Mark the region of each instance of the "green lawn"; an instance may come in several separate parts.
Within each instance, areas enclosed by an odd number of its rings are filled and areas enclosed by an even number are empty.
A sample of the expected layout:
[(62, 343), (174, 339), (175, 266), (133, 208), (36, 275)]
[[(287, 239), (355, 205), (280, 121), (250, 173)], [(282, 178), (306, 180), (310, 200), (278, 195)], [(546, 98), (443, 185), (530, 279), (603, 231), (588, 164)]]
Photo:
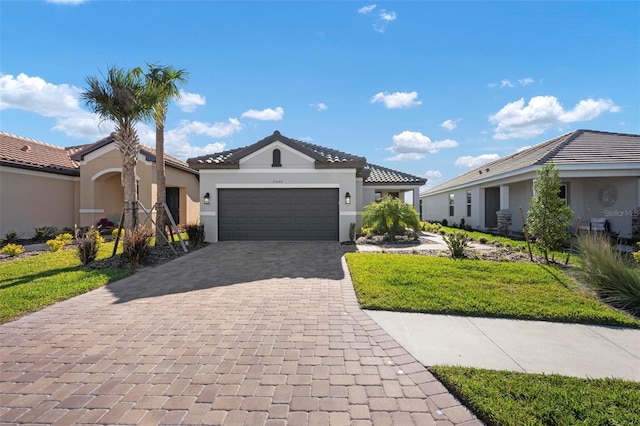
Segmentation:
[[(48, 305), (73, 297), (132, 274), (134, 271), (126, 269), (113, 269), (95, 270), (81, 267), (75, 250), (62, 250), (64, 251), (46, 253), (28, 258), (18, 259), (0, 263), (0, 324), (27, 313), (34, 312)], [(110, 256), (113, 249), (113, 243), (105, 243), (101, 247), (98, 255), (98, 259)]]
[(494, 262), (479, 260), (456, 260), (443, 257), (370, 253), (347, 253), (346, 257), (359, 302), (364, 309), (420, 312), (495, 317), (640, 327), (640, 321), (609, 307), (585, 292), (578, 289), (572, 281), (556, 268), (538, 264), (519, 262)]
[(453, 393), (481, 419), (490, 425), (510, 426), (539, 425), (640, 425), (640, 382), (624, 381), (620, 379), (584, 379), (554, 375), (530, 374), (459, 367), (447, 367), (440, 366), (429, 368), (432, 373)]

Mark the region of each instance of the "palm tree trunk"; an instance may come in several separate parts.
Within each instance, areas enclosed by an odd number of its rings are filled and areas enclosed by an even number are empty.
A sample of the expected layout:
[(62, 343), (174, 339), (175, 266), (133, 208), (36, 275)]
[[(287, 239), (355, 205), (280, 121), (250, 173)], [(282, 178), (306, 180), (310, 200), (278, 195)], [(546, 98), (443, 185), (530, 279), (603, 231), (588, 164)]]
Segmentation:
[(136, 226), (138, 221), (138, 197), (136, 177), (136, 170), (137, 160), (140, 149), (140, 143), (136, 132), (133, 127), (128, 126), (123, 128), (119, 128), (114, 135), (115, 142), (121, 153), (123, 162), (122, 173), (122, 181), (124, 189), (124, 204), (125, 208), (124, 227), (128, 232)]
[[(156, 168), (157, 176), (156, 180), (157, 190), (157, 200), (156, 209), (157, 213), (156, 218), (156, 245), (165, 245), (166, 243), (163, 235), (165, 232), (165, 211), (163, 206), (166, 201), (166, 174), (164, 156), (164, 123), (160, 122), (156, 122)], [(179, 219), (175, 218), (173, 219), (177, 221)]]

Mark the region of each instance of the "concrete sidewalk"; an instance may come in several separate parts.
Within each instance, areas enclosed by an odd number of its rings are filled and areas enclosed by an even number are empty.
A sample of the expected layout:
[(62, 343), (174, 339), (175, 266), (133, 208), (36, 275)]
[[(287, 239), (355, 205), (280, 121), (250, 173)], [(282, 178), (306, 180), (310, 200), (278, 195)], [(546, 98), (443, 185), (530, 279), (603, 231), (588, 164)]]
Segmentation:
[(555, 373), (569, 376), (599, 378), (616, 377), (640, 382), (640, 330), (616, 327), (531, 321), (380, 311), (364, 311), (421, 363), (426, 366), (439, 365), (455, 365), (533, 373)]

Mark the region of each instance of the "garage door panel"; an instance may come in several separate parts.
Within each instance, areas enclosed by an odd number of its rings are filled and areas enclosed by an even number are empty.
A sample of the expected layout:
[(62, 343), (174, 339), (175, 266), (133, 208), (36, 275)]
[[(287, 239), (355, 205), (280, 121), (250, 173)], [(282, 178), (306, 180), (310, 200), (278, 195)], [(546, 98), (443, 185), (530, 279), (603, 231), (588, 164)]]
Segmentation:
[(219, 189), (219, 240), (338, 240), (338, 189)]

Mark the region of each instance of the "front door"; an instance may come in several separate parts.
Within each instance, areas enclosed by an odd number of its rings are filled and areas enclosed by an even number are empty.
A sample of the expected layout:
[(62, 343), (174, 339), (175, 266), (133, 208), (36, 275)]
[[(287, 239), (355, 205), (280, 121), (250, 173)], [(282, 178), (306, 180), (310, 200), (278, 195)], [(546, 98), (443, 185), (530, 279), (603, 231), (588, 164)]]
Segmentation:
[(180, 215), (179, 188), (175, 187), (166, 187), (166, 202), (170, 212), (176, 224), (180, 223)]

